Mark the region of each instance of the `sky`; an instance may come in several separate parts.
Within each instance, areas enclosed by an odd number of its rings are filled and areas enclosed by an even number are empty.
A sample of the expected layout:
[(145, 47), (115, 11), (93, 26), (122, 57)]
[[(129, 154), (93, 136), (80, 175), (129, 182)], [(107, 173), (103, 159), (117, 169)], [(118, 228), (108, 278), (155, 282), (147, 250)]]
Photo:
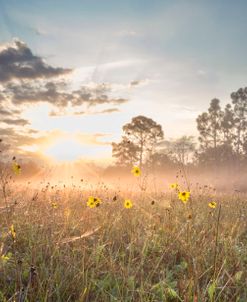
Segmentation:
[(138, 115), (146, 115), (162, 125), (166, 139), (177, 138), (183, 135), (197, 135), (195, 118), (208, 108), (211, 99), (218, 97), (223, 105), (230, 101), (230, 93), (246, 86), (247, 78), (247, 39), (247, 21), (246, 16), (247, 2), (243, 0), (232, 1), (228, 0), (155, 0), (151, 1), (141, 0), (42, 0), (0, 0), (0, 118), (1, 126), (0, 135), (12, 150), (26, 156), (42, 157), (47, 156), (54, 159), (68, 161), (81, 158), (90, 160), (111, 161), (111, 142), (121, 140), (122, 126)]

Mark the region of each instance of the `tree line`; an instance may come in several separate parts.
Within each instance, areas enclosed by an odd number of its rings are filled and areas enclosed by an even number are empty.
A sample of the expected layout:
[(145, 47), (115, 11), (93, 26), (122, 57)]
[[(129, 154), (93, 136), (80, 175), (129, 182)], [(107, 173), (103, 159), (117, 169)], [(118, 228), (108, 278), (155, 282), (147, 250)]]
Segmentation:
[(183, 136), (177, 139), (171, 140), (166, 140), (164, 136), (164, 132), (161, 125), (157, 123), (152, 119), (142, 115), (133, 117), (131, 121), (123, 126), (123, 133), (120, 142), (112, 142), (112, 155), (115, 160), (116, 165), (126, 167), (132, 165), (156, 167), (173, 167), (179, 164), (196, 166), (202, 168), (222, 167), (227, 166), (242, 167), (247, 166), (247, 87), (238, 90), (231, 94), (231, 103), (226, 104), (223, 109), (219, 99), (215, 98), (211, 100), (208, 110), (202, 113), (197, 117), (196, 121), (198, 133), (198, 141), (192, 136)]

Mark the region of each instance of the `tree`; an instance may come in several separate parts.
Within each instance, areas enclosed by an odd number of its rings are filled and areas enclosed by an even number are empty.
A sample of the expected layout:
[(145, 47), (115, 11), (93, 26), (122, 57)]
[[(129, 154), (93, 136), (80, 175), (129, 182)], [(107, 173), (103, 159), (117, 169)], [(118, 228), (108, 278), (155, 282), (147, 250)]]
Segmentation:
[(166, 141), (165, 144), (169, 154), (172, 154), (173, 159), (177, 162), (181, 163), (185, 165), (189, 162), (195, 150), (195, 146), (194, 137), (192, 136), (184, 136), (172, 141)]
[(160, 169), (170, 169), (175, 167), (176, 165), (173, 161), (171, 157), (167, 154), (161, 151), (159, 152), (155, 152), (157, 153), (152, 154), (148, 161), (148, 165), (151, 167), (154, 167)]
[(221, 124), (223, 135), (223, 144), (230, 145), (232, 145), (232, 143), (234, 136), (234, 128), (235, 124), (234, 117), (234, 113), (230, 104), (227, 104), (225, 107), (223, 118)]
[(131, 122), (124, 125), (122, 129), (123, 129), (124, 135), (122, 136), (122, 140), (119, 144), (113, 143), (112, 145), (113, 149), (112, 150), (113, 157), (117, 158), (118, 162), (121, 161), (122, 163), (129, 164), (130, 162), (135, 163), (142, 167), (144, 162), (154, 153), (158, 143), (163, 139), (164, 135), (162, 128), (162, 126), (158, 124), (150, 118), (143, 116), (137, 116), (132, 118)]
[(139, 148), (126, 137), (124, 136), (122, 137), (122, 141), (119, 143), (112, 142), (112, 156), (117, 159), (116, 163), (117, 165), (122, 166), (126, 166), (131, 165), (137, 161), (138, 159)]
[(200, 167), (209, 168), (213, 169), (213, 171), (217, 172), (217, 170), (215, 170), (216, 166), (216, 158), (217, 160), (217, 168), (222, 167), (226, 168), (231, 166), (234, 165), (235, 161), (235, 156), (231, 146), (227, 144), (223, 144), (216, 147), (217, 148), (210, 147), (208, 148), (202, 152), (196, 152), (196, 158), (198, 163)]
[(212, 146), (215, 150), (222, 141), (222, 125), (224, 114), (224, 113), (221, 109), (220, 104), (220, 100), (215, 98), (211, 101), (210, 106), (208, 110), (208, 112), (205, 112), (198, 116), (197, 121), (196, 119), (197, 124), (197, 128), (200, 134), (199, 139), (201, 146), (202, 149), (206, 149)]
[(192, 136), (187, 136), (185, 135), (177, 139), (164, 141), (159, 145), (163, 146), (162, 153), (165, 154), (171, 158), (174, 162), (181, 163), (185, 165), (188, 164), (192, 157), (195, 151), (195, 146), (194, 137)]
[(244, 147), (246, 143), (247, 137), (247, 87), (243, 88), (240, 88), (237, 92), (233, 92), (231, 95), (233, 105), (234, 119), (234, 126), (235, 130), (234, 141), (234, 146), (237, 153), (239, 155), (244, 151)]

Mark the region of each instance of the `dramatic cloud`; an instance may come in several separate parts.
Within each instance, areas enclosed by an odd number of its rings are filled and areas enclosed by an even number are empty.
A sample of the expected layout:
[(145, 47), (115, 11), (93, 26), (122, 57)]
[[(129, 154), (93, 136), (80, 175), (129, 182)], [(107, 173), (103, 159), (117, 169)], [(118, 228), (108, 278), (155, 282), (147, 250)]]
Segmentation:
[[(116, 96), (117, 91), (114, 87), (114, 84), (101, 84), (85, 85), (75, 89), (72, 88), (71, 81), (68, 77), (63, 79), (59, 76), (70, 72), (70, 69), (56, 68), (46, 64), (41, 57), (34, 55), (28, 46), (23, 42), (19, 40), (14, 40), (12, 44), (8, 44), (0, 48), (0, 100), (2, 103), (11, 102), (12, 106), (18, 107), (24, 104), (28, 105), (32, 105), (36, 103), (48, 103), (59, 109), (59, 115), (55, 111), (51, 112), (51, 116), (65, 115), (60, 111), (69, 107), (77, 107), (86, 106), (80, 110), (71, 114), (82, 114), (86, 113), (93, 114), (88, 108), (100, 105), (114, 105), (118, 106), (127, 102), (127, 99)], [(116, 112), (119, 110), (110, 108), (99, 111), (95, 111), (95, 114)], [(11, 115), (8, 109), (0, 107), (0, 114), (5, 115)], [(141, 81), (133, 81), (130, 86), (138, 86)], [(53, 80), (49, 80), (52, 76)]]
[(46, 102), (58, 107), (66, 107), (70, 105), (74, 107), (83, 105), (92, 106), (107, 104), (119, 105), (127, 102), (127, 99), (121, 98), (117, 98), (111, 97), (107, 95), (108, 91), (101, 87), (92, 88), (88, 87), (82, 87), (78, 90), (72, 91), (61, 89), (61, 85), (57, 84), (54, 82), (48, 82), (44, 84), (42, 83), (35, 84), (27, 83), (10, 83), (6, 85), (5, 92), (11, 99), (13, 104), (17, 105), (24, 104), (28, 104), (42, 102)]
[[(0, 46), (0, 122), (1, 126), (0, 133), (0, 138), (3, 142), (0, 147), (0, 151), (5, 150), (7, 154), (23, 154), (29, 147), (36, 146), (33, 150), (39, 150), (37, 154), (41, 151), (40, 147), (50, 143), (61, 134), (51, 131), (45, 132), (32, 129), (31, 122), (23, 116), (28, 108), (41, 103), (52, 105), (51, 111), (49, 116), (64, 116), (111, 114), (119, 111), (118, 106), (127, 102), (127, 99), (118, 96), (119, 92), (122, 92), (123, 88), (110, 83), (95, 83), (91, 82), (83, 85), (73, 85), (73, 75), (62, 77), (62, 76), (70, 73), (71, 69), (57, 68), (46, 64), (42, 58), (34, 54), (28, 46), (23, 42), (15, 39), (12, 43)], [(102, 146), (109, 145), (109, 142), (100, 141), (104, 134), (84, 134), (80, 138), (90, 145), (98, 145)], [(133, 81), (127, 88), (131, 86), (139, 86), (140, 81)]]
[(0, 150), (3, 150), (2, 145), (4, 145), (4, 149), (10, 153), (18, 153), (24, 145), (25, 146), (42, 145), (54, 141), (54, 139), (60, 136), (61, 136), (61, 132), (57, 131), (43, 132), (42, 133), (31, 129), (24, 128), (17, 131), (16, 130), (15, 125), (12, 125), (15, 127), (11, 127), (1, 128), (0, 131), (0, 139), (2, 140), (2, 144)]
[(40, 102), (47, 102), (59, 107), (66, 107), (70, 99), (70, 94), (63, 92), (59, 92), (55, 83), (51, 82), (45, 83), (30, 83), (24, 82), (26, 83), (15, 84), (17, 83), (10, 83), (6, 86), (5, 93), (10, 96), (13, 104), (17, 105), (24, 104), (28, 104)]
[(69, 73), (72, 70), (61, 68), (55, 68), (45, 63), (42, 58), (33, 54), (32, 52), (24, 42), (18, 40), (14, 40), (13, 44), (10, 44), (0, 49), (0, 82), (7, 82), (13, 79), (29, 79), (44, 78), (57, 77), (57, 76)]

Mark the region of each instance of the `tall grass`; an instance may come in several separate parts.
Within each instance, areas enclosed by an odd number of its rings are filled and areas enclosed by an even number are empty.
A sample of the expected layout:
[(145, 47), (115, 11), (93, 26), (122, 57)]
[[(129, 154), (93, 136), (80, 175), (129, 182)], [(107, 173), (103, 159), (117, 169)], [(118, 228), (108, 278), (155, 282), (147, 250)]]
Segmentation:
[[(127, 197), (133, 201), (134, 207), (126, 210), (122, 205), (127, 192), (118, 191), (117, 193), (102, 185), (91, 191), (75, 186), (71, 188), (59, 188), (48, 184), (39, 190), (28, 187), (17, 188), (13, 186), (7, 190), (5, 185), (0, 204), (0, 301), (121, 301), (125, 302), (132, 301), (195, 301), (236, 301), (247, 302), (247, 196), (243, 194), (214, 195), (217, 205), (216, 209), (210, 209), (207, 204), (212, 198), (206, 190), (192, 190), (192, 199), (185, 204), (178, 200), (175, 193), (161, 192), (151, 193), (147, 191), (129, 192)], [(98, 207), (91, 209), (86, 206), (88, 195), (97, 195), (104, 202)], [(16, 237), (9, 231), (12, 224), (15, 229)], [(51, 207), (52, 202), (57, 202), (58, 208)]]

